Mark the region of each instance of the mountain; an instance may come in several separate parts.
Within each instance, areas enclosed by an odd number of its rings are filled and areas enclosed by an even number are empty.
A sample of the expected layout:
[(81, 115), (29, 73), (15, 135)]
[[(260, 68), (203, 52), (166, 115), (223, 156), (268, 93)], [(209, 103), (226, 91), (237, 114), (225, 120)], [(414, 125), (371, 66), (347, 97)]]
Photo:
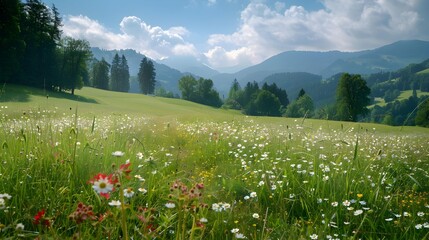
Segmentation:
[(376, 49), (354, 52), (347, 52), (333, 51), (325, 52), (303, 51), (287, 51), (274, 56), (256, 65), (247, 68), (232, 74), (219, 74), (212, 77), (216, 87), (221, 93), (226, 94), (229, 90), (231, 83), (234, 79), (238, 80), (242, 86), (248, 82), (256, 81), (261, 82), (267, 77), (276, 73), (299, 72), (307, 72), (313, 74), (321, 75), (324, 79), (341, 72), (368, 74), (384, 71), (394, 71), (409, 64), (423, 61), (429, 57), (429, 41), (409, 40), (406, 41), (399, 41)]
[(371, 50), (362, 52), (356, 57), (340, 59), (334, 62), (319, 73), (326, 77), (340, 72), (344, 72), (364, 74), (368, 74), (380, 72), (393, 71), (404, 67), (411, 63), (417, 63), (429, 58), (429, 41), (409, 40), (407, 41), (400, 41)]
[(167, 65), (184, 73), (191, 73), (192, 75), (196, 75), (205, 78), (210, 78), (215, 75), (219, 74), (219, 72), (202, 63), (195, 58), (191, 56), (185, 56), (179, 57), (175, 56), (177, 57), (172, 57), (164, 59), (158, 62)]
[[(139, 53), (134, 50), (129, 49), (121, 50), (104, 50), (96, 47), (91, 49), (94, 58), (101, 60), (102, 57), (110, 64), (112, 61), (115, 54), (117, 53), (121, 56), (123, 54), (126, 58), (129, 66), (130, 76), (137, 76), (141, 60), (146, 56)], [(178, 81), (184, 74), (178, 70), (152, 60), (153, 61), (156, 73), (156, 80), (158, 84), (167, 90), (175, 93), (179, 93), (178, 86)], [(132, 88), (129, 92), (139, 92), (137, 84), (131, 84)]]

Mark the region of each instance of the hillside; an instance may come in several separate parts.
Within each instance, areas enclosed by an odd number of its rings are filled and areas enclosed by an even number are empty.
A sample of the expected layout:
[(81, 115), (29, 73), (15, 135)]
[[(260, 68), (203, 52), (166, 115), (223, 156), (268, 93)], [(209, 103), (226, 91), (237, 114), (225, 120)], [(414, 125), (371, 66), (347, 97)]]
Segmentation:
[(55, 110), (59, 112), (69, 112), (74, 113), (77, 107), (79, 114), (90, 115), (134, 115), (154, 117), (190, 119), (194, 120), (201, 119), (212, 119), (228, 117), (233, 117), (241, 114), (237, 111), (220, 109), (210, 107), (179, 99), (174, 99), (150, 96), (140, 94), (115, 92), (86, 87), (76, 91), (74, 96), (68, 93), (46, 92), (40, 89), (33, 88), (14, 85), (6, 85), (0, 95), (0, 106), (6, 105), (11, 112), (22, 114), (32, 112), (39, 112), (43, 110)]

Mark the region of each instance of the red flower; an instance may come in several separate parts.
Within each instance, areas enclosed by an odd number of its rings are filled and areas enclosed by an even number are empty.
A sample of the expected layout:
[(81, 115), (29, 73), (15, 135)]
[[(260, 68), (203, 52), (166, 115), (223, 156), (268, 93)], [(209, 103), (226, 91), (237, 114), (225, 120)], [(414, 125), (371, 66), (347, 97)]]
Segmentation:
[(35, 225), (37, 225), (41, 223), (42, 223), (43, 226), (50, 227), (50, 220), (45, 218), (45, 210), (43, 209), (37, 213), (34, 217), (34, 221), (33, 221)]

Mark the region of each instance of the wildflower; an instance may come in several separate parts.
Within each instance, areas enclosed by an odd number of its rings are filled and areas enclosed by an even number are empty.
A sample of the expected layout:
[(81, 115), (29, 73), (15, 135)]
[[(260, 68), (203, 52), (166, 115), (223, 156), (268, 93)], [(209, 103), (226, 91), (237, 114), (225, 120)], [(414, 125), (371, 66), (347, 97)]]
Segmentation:
[(316, 234), (312, 234), (311, 236), (310, 234), (310, 239), (314, 239), (312, 240), (317, 239), (318, 239), (318, 235)]
[(422, 224), (418, 224), (414, 226), (416, 227), (415, 228), (419, 230), (420, 229), (424, 226)]
[(2, 193), (4, 194), (0, 194), (0, 198), (3, 199), (11, 199), (12, 197), (12, 196), (6, 193)]
[(136, 178), (141, 182), (145, 182), (145, 180), (142, 176), (141, 178), (141, 175), (137, 175), (133, 176)]
[(239, 231), (239, 229), (237, 228), (235, 228), (231, 230), (231, 233), (238, 233)]
[(171, 209), (174, 208), (175, 208), (175, 204), (171, 202), (165, 204), (166, 207)]
[(127, 188), (123, 190), (124, 194), (125, 197), (129, 198), (133, 197), (135, 192), (134, 192), (132, 188)]
[(90, 205), (88, 206), (82, 203), (79, 203), (76, 209), (73, 213), (69, 215), (69, 219), (72, 220), (73, 220), (78, 224), (82, 223), (83, 222), (88, 219), (95, 220), (96, 220), (96, 218), (92, 210), (93, 207)]
[(148, 191), (144, 188), (139, 188), (138, 191), (144, 194), (148, 193), (146, 192)]
[(122, 157), (124, 154), (124, 152), (120, 151), (114, 151), (116, 152), (112, 152), (112, 156), (117, 157)]
[(113, 200), (108, 203), (110, 206), (114, 206), (119, 207), (121, 206), (121, 202), (117, 200)]
[(250, 198), (250, 197), (246, 195), (244, 198), (244, 200), (249, 200)]
[(384, 220), (387, 221), (389, 222), (393, 220), (393, 218), (388, 218)]
[(426, 221), (423, 225), (424, 228), (429, 228), (429, 223), (427, 222)]
[(354, 213), (355, 216), (357, 216), (363, 213), (363, 210), (356, 210)]
[(18, 231), (20, 231), (24, 230), (24, 226), (25, 228), (24, 224), (21, 223), (17, 223), (16, 228), (14, 228)]
[(36, 225), (40, 224), (40, 223), (45, 226), (49, 227), (50, 226), (50, 222), (48, 218), (47, 220), (45, 217), (45, 210), (43, 209), (37, 213), (34, 217), (33, 223)]
[(362, 198), (363, 196), (363, 194), (359, 194), (361, 193), (357, 194), (358, 199), (359, 198)]
[(2, 198), (0, 198), (0, 209), (4, 209), (6, 205), (5, 200)]
[(136, 155), (139, 160), (143, 159), (144, 155), (142, 154), (144, 153), (138, 152)]
[(240, 233), (236, 233), (235, 236), (235, 238), (240, 239), (244, 239), (247, 238), (243, 235), (245, 234)]
[(331, 206), (336, 207), (338, 206), (338, 202), (333, 202), (332, 201)]
[(252, 216), (253, 218), (258, 219), (259, 218), (259, 214), (258, 213), (254, 213)]
[(114, 185), (117, 181), (117, 180), (112, 178), (112, 175), (107, 175), (99, 173), (93, 179), (89, 181), (89, 182), (94, 185), (92, 186), (95, 191), (107, 199), (111, 196), (108, 194), (114, 190)]
[(199, 221), (203, 223), (207, 223), (208, 222), (207, 218), (203, 218), (205, 217), (201, 218), (200, 219)]
[(251, 192), (249, 196), (252, 198), (253, 198), (257, 197), (257, 193), (255, 192)]
[(423, 212), (419, 212), (418, 211), (417, 216), (422, 217), (426, 214)]
[(344, 200), (342, 204), (347, 207), (350, 206), (351, 202), (347, 200), (345, 200), (345, 202)]

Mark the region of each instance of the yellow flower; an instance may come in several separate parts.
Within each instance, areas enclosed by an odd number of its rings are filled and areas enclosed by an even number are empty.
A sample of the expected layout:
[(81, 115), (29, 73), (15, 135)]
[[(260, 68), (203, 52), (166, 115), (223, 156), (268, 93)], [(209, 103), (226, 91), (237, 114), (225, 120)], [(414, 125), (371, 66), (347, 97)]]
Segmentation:
[(363, 194), (359, 194), (361, 193), (357, 194), (358, 199), (359, 198), (362, 198), (363, 196)]

